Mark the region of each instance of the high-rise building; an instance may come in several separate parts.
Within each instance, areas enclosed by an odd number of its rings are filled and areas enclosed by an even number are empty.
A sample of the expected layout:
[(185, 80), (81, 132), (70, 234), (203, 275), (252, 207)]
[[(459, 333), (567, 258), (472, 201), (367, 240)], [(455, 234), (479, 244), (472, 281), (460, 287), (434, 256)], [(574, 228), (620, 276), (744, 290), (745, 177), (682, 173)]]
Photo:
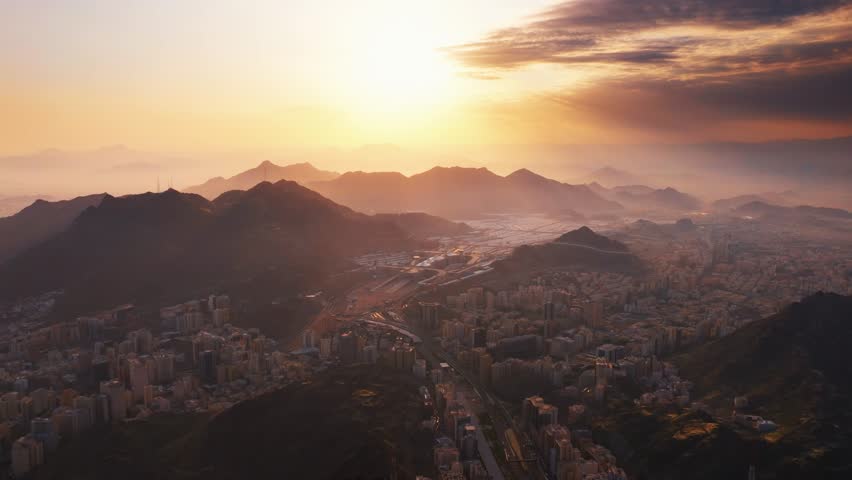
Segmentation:
[(102, 393), (93, 396), (94, 410), (93, 424), (97, 425), (102, 425), (110, 422), (110, 404), (108, 395)]
[(106, 394), (109, 399), (109, 417), (114, 422), (118, 422), (126, 418), (127, 410), (126, 390), (123, 384), (116, 380), (103, 383), (101, 386), (102, 393)]
[(20, 396), (18, 392), (9, 392), (0, 397), (0, 417), (5, 420), (11, 420), (18, 416), (20, 412)]
[(420, 306), (420, 316), (419, 320), (422, 327), (431, 330), (438, 326), (438, 312), (439, 304), (426, 302), (422, 302), (418, 305)]
[(138, 359), (132, 359), (129, 363), (129, 377), (132, 394), (133, 402), (136, 403), (143, 401), (144, 397), (144, 387), (150, 384), (148, 369), (145, 363)]
[(216, 308), (212, 310), (213, 324), (217, 327), (221, 327), (230, 322), (230, 309), (226, 307), (222, 307), (220, 308)]
[(39, 388), (32, 391), (30, 395), (32, 399), (32, 414), (37, 416), (49, 411), (55, 407), (55, 394), (52, 390), (48, 390), (43, 388)]
[(42, 443), (29, 434), (15, 441), (12, 447), (12, 471), (16, 478), (22, 478), (29, 474), (33, 469), (44, 462), (44, 449)]
[(303, 332), (302, 340), (303, 338), (303, 348), (314, 348), (315, 344), (314, 331), (310, 329), (308, 329)]
[(156, 370), (156, 381), (160, 384), (169, 383), (173, 381), (175, 377), (175, 361), (174, 354), (167, 352), (161, 352), (154, 355), (154, 359)]
[(199, 354), (199, 375), (203, 383), (208, 384), (215, 384), (217, 380), (216, 371), (216, 353), (211, 350), (205, 350)]
[(584, 319), (588, 328), (600, 328), (603, 316), (603, 305), (597, 301), (586, 303), (583, 307)]

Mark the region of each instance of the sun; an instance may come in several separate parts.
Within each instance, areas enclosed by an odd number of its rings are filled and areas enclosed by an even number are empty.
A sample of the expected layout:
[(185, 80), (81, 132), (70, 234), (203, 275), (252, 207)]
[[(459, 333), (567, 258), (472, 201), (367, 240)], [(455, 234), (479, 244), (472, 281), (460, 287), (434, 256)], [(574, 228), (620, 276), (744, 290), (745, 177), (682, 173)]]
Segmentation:
[(399, 113), (433, 107), (446, 103), (452, 94), (453, 66), (440, 49), (441, 45), (437, 34), (418, 22), (410, 21), (403, 16), (392, 16), (380, 18), (372, 18), (351, 47), (351, 53), (348, 58), (347, 79), (350, 101), (360, 112), (387, 113)]

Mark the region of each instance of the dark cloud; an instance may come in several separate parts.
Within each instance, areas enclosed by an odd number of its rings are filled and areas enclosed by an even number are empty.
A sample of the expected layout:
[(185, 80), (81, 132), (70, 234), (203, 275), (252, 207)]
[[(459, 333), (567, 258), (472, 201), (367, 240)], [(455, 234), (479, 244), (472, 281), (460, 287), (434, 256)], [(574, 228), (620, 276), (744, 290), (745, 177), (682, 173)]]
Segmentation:
[(691, 24), (712, 25), (730, 28), (746, 28), (783, 22), (797, 16), (824, 12), (850, 2), (843, 0), (580, 0), (563, 2), (541, 15), (541, 19), (532, 25), (533, 29), (597, 29), (636, 30), (662, 26)]
[(852, 64), (817, 71), (801, 70), (786, 72), (766, 72), (738, 75), (722, 79), (714, 78), (703, 80), (667, 80), (632, 78), (608, 80), (571, 94), (549, 96), (550, 100), (608, 123), (639, 126), (643, 128), (676, 131), (700, 129), (717, 122), (736, 121), (756, 121), (768, 119), (799, 119), (834, 122), (852, 122), (852, 78)]
[[(448, 52), (462, 63), (475, 68), (514, 68), (533, 63), (628, 62), (669, 61), (680, 50), (684, 57), (690, 54), (690, 47), (700, 42), (713, 43), (713, 39), (705, 36), (700, 38), (681, 37), (667, 40), (632, 39), (633, 46), (625, 53), (623, 45), (613, 41), (627, 35), (650, 32), (668, 27), (710, 27), (735, 32), (770, 26), (781, 26), (803, 16), (827, 13), (845, 5), (852, 4), (851, 0), (577, 0), (563, 3), (537, 16), (526, 25), (497, 31), (481, 41), (447, 48)], [(659, 43), (668, 43), (661, 48)]]
[(486, 72), (504, 72), (531, 64), (565, 65), (594, 68), (594, 82), (584, 87), (573, 86), (569, 94), (546, 94), (548, 100), (585, 116), (634, 128), (665, 129), (670, 132), (696, 130), (730, 121), (801, 120), (847, 124), (852, 118), (852, 19), (852, 0), (578, 0), (561, 3), (537, 16), (524, 25), (495, 32), (481, 41), (451, 48), (448, 52), (468, 67)]

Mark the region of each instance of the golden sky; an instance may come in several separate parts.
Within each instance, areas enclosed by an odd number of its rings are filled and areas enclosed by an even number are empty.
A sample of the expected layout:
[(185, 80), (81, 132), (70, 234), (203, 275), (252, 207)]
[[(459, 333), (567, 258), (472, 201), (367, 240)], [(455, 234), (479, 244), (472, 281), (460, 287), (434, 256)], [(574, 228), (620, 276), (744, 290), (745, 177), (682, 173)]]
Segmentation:
[(0, 7), (0, 155), (49, 148), (83, 149), (119, 143), (152, 150), (191, 151), (302, 146), (353, 146), (378, 143), (406, 145), (679, 142), (821, 138), (852, 135), (852, 9), (847, 1), (667, 0), (428, 0), (201, 1), (5, 0)]

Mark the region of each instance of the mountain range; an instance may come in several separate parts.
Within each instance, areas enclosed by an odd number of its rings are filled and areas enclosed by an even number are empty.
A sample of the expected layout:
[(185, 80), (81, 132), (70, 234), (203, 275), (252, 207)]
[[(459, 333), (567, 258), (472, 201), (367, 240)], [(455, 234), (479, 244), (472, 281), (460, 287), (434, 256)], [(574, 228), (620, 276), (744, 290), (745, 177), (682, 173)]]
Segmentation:
[(347, 257), (373, 251), (407, 249), (417, 246), (419, 241), (393, 221), (367, 216), (335, 203), (294, 182), (281, 181), (274, 184), (263, 182), (246, 191), (230, 191), (212, 202), (200, 196), (171, 190), (158, 194), (150, 193), (120, 197), (104, 196), (98, 206), (84, 210), (67, 229), (21, 253), (0, 266), (0, 296), (6, 299), (28, 296), (56, 289), (65, 289), (60, 312), (83, 312), (127, 302), (140, 302), (157, 298), (189, 295), (197, 291), (239, 286), (284, 291), (303, 288), (346, 262)]
[(847, 220), (852, 219), (852, 212), (842, 209), (802, 205), (794, 207), (789, 207), (770, 204), (760, 201), (755, 201), (744, 204), (733, 211), (738, 214), (760, 217), (766, 219), (774, 219), (781, 220), (806, 217), (818, 217)]
[(184, 192), (197, 194), (211, 200), (228, 191), (235, 190), (247, 190), (264, 181), (275, 182), (282, 180), (289, 180), (305, 185), (313, 182), (330, 180), (340, 176), (335, 172), (319, 170), (309, 163), (300, 163), (283, 166), (277, 165), (269, 161), (265, 161), (255, 167), (228, 178), (218, 177), (212, 178), (204, 183), (183, 189)]
[(359, 210), (369, 212), (383, 212), (420, 211), (451, 218), (469, 218), (491, 213), (524, 212), (555, 212), (572, 209), (585, 214), (618, 211), (624, 208), (616, 202), (602, 198), (585, 185), (571, 185), (549, 179), (525, 169), (518, 170), (504, 178), (484, 168), (436, 167), (425, 172), (407, 177), (397, 172), (348, 172), (333, 180), (310, 183), (309, 187), (338, 202)]
[(622, 185), (611, 188), (607, 188), (597, 183), (593, 183), (588, 186), (599, 195), (610, 200), (618, 202), (631, 210), (651, 211), (682, 212), (699, 210), (703, 205), (702, 201), (691, 195), (679, 191), (671, 187), (657, 189), (644, 185)]
[(784, 192), (768, 192), (757, 194), (748, 194), (725, 198), (714, 201), (711, 206), (714, 210), (722, 212), (735, 209), (752, 202), (759, 202), (784, 206), (793, 206), (797, 200), (797, 194), (792, 191), (786, 191)]

